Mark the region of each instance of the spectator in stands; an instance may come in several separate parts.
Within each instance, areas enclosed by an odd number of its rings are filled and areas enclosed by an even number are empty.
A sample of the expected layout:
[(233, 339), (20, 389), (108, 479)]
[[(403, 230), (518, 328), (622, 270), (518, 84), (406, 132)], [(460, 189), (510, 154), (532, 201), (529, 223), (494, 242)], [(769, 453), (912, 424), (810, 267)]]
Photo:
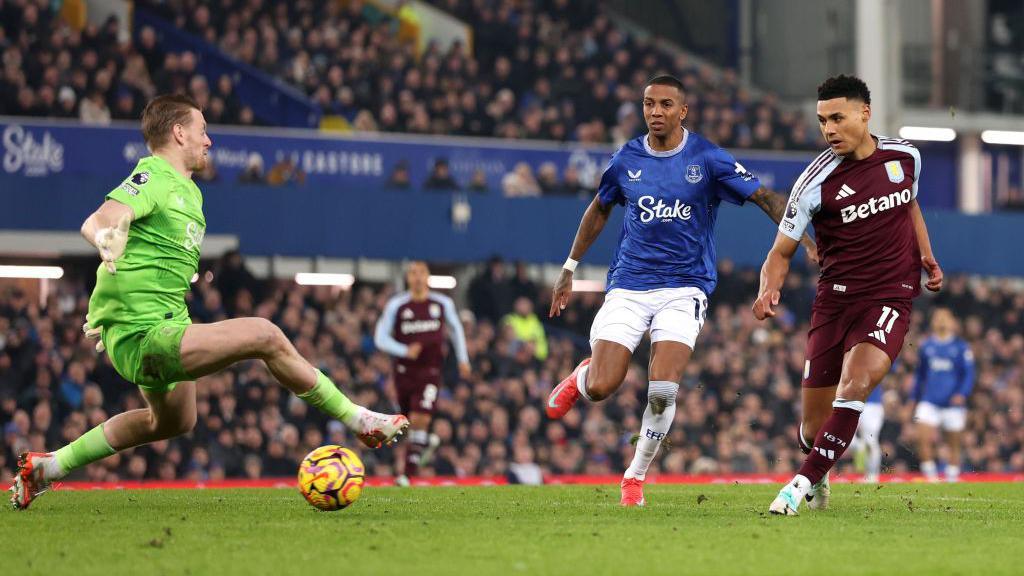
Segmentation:
[(55, 112), (56, 116), (62, 118), (78, 118), (79, 114), (77, 108), (78, 104), (76, 95), (74, 90), (67, 86), (63, 86), (58, 93), (58, 103)]
[(133, 120), (138, 119), (141, 114), (141, 110), (138, 110), (132, 93), (126, 89), (118, 91), (115, 107), (111, 113), (112, 118), (118, 120)]
[(451, 175), (448, 160), (444, 158), (439, 158), (435, 160), (433, 168), (423, 186), (426, 190), (445, 191), (458, 190), (459, 186)]
[(377, 123), (374, 119), (372, 113), (368, 110), (363, 109), (357, 113), (353, 122), (353, 127), (355, 131), (370, 132), (374, 132), (378, 131), (378, 127)]
[(286, 155), (282, 156), (278, 162), (270, 169), (266, 180), (269, 185), (276, 186), (295, 184), (302, 184), (305, 180), (305, 172), (298, 166), (295, 158), (291, 155)]
[(256, 152), (251, 152), (247, 160), (246, 167), (243, 172), (239, 175), (239, 182), (245, 184), (264, 184), (266, 181), (264, 174), (264, 162), (262, 156)]
[[(226, 54), (291, 83), (329, 114), (340, 114), (358, 130), (573, 140), (583, 143), (621, 143), (641, 129), (634, 92), (644, 80), (665, 69), (681, 75), (689, 91), (702, 97), (692, 105), (689, 124), (725, 146), (818, 147), (798, 115), (779, 107), (773, 95), (755, 95), (740, 87), (734, 70), (695, 66), (683, 55), (618, 30), (595, 2), (564, 12), (536, 0), (517, 3), (515, 10), (443, 1), (441, 6), (463, 16), (475, 30), (476, 52), (470, 55), (459, 41), (447, 47), (432, 40), (417, 60), (410, 53), (410, 39), (396, 24), (398, 17), (369, 18), (369, 7), (358, 1), (341, 10), (332, 3), (289, 3), (273, 0), (229, 13), (197, 0), (169, 3), (141, 0), (135, 4), (161, 15)], [(152, 27), (135, 29), (132, 42), (120, 45), (120, 23), (115, 19), (75, 34), (51, 7), (28, 3), (22, 10), (16, 2), (6, 13), (5, 31), (10, 43), (4, 53), (0, 113), (41, 116), (69, 114), (58, 105), (61, 86), (73, 88), (77, 101), (87, 101), (94, 90), (101, 92), (106, 107), (120, 116), (118, 91), (130, 89), (136, 109), (158, 92), (192, 92), (217, 122), (256, 125), (260, 122), (235, 95), (230, 76), (219, 77), (212, 88), (192, 81), (198, 71), (195, 53), (167, 51)], [(96, 104), (87, 104), (86, 115), (93, 119)], [(33, 37), (55, 45), (40, 47)]]
[(469, 290), (470, 307), (479, 321), (489, 321), (493, 327), (511, 310), (511, 304), (514, 297), (511, 285), (506, 277), (505, 262), (498, 256), (493, 256), (479, 275), (473, 278), (470, 283)]
[(533, 171), (529, 164), (525, 162), (520, 162), (515, 165), (514, 169), (503, 177), (502, 182), (502, 188), (503, 192), (506, 197), (520, 197), (539, 196), (541, 192), (541, 187), (534, 176)]
[(201, 182), (214, 182), (218, 180), (219, 176), (216, 165), (215, 156), (211, 154), (206, 166), (201, 170), (194, 173), (192, 177)]
[(67, 368), (67, 372), (60, 385), (60, 392), (62, 400), (72, 409), (79, 409), (82, 405), (84, 392), (87, 385), (85, 367), (79, 362), (71, 362)]
[(468, 184), (467, 189), (472, 192), (485, 193), (489, 192), (489, 186), (485, 170), (479, 168), (474, 171)]
[(399, 160), (396, 164), (387, 182), (387, 187), (392, 189), (407, 190), (411, 187), (411, 179), (407, 160)]
[(526, 298), (532, 301), (536, 296), (538, 292), (538, 288), (536, 283), (530, 279), (527, 266), (522, 260), (515, 263), (515, 272), (510, 282), (512, 297), (516, 299), (521, 298)]
[(531, 355), (542, 362), (548, 357), (548, 344), (544, 329), (533, 308), (532, 300), (525, 296), (520, 296), (515, 300), (513, 311), (503, 319), (503, 325), (512, 329), (515, 339), (523, 345), (527, 346)]
[(214, 278), (224, 304), (227, 314), (232, 317), (251, 315), (252, 304), (253, 300), (260, 297), (259, 283), (247, 267), (240, 253), (236, 249), (226, 252), (220, 259)]
[(88, 97), (81, 102), (80, 107), (80, 118), (82, 122), (86, 124), (105, 125), (109, 124), (111, 120), (111, 113), (106, 104), (104, 96), (102, 92), (98, 90), (93, 90)]
[(159, 70), (161, 65), (164, 61), (164, 55), (158, 44), (158, 40), (155, 30), (149, 26), (145, 26), (138, 30), (137, 41), (135, 45), (135, 49), (144, 60), (145, 68), (151, 72)]
[(245, 126), (256, 126), (261, 124), (257, 120), (251, 107), (243, 105), (239, 111), (238, 120), (238, 124)]
[(562, 185), (558, 179), (558, 169), (554, 162), (544, 162), (538, 169), (537, 176), (537, 181), (542, 194), (548, 195), (561, 193), (562, 189)]

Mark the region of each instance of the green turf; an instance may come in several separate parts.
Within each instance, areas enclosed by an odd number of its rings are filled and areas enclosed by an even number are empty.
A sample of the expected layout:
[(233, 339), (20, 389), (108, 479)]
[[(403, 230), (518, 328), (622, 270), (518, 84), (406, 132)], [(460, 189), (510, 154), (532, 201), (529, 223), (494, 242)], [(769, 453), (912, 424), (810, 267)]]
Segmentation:
[(45, 495), (27, 512), (0, 511), (0, 560), (5, 576), (29, 574), (291, 574), (314, 575), (585, 574), (649, 575), (658, 574), (813, 574), (819, 576), (850, 574), (1022, 574), (1024, 563), (1024, 484), (835, 486), (832, 509), (822, 512), (805, 511), (796, 519), (764, 515), (777, 486), (727, 485), (707, 486), (648, 486), (646, 509), (623, 509), (617, 506), (618, 486), (369, 489), (351, 509), (333, 513), (315, 512), (292, 490), (205, 490), (58, 492)]

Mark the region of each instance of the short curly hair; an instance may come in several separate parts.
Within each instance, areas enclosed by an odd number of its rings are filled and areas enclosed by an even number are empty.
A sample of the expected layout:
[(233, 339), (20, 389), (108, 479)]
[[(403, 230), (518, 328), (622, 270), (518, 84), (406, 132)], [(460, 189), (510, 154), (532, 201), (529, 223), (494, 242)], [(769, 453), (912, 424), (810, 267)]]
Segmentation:
[(817, 88), (818, 100), (829, 100), (835, 98), (844, 98), (860, 100), (867, 104), (871, 104), (870, 92), (865, 82), (858, 77), (843, 74), (831, 77), (826, 80)]

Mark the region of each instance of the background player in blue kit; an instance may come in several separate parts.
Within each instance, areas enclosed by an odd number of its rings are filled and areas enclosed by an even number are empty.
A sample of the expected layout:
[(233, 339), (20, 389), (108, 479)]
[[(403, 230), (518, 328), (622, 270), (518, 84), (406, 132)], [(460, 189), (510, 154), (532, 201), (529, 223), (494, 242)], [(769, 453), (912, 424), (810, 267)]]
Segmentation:
[[(622, 506), (644, 505), (643, 486), (647, 471), (672, 423), (679, 383), (707, 314), (708, 298), (717, 284), (714, 226), (721, 201), (741, 205), (749, 199), (761, 207), (776, 224), (782, 220), (786, 198), (764, 188), (756, 178), (723, 149), (681, 126), (688, 112), (683, 84), (677, 79), (666, 75), (653, 78), (644, 88), (643, 108), (648, 134), (629, 141), (614, 154), (601, 179), (598, 193), (584, 214), (565, 265), (554, 287), (550, 316), (561, 314), (571, 293), (574, 268), (603, 229), (614, 205), (624, 205), (626, 212), (618, 246), (608, 273), (606, 299), (591, 328), (592, 357), (585, 360), (550, 393), (546, 409), (550, 418), (562, 418), (581, 396), (590, 401), (601, 401), (616, 391), (624, 380), (632, 353), (646, 332), (650, 329), (652, 348), (648, 374), (649, 380), (648, 400), (634, 457), (622, 480)], [(814, 254), (814, 242), (804, 236), (804, 245)]]
[(938, 480), (938, 473), (934, 452), (939, 427), (945, 433), (948, 455), (945, 470), (946, 479), (951, 482), (957, 481), (960, 473), (961, 434), (965, 427), (967, 412), (967, 399), (973, 387), (974, 377), (974, 361), (973, 354), (967, 342), (956, 335), (956, 320), (949, 309), (939, 308), (934, 311), (932, 318), (932, 333), (919, 347), (919, 359), (915, 377), (913, 396), (917, 404), (914, 413), (919, 441), (919, 452), (922, 473), (931, 481)]

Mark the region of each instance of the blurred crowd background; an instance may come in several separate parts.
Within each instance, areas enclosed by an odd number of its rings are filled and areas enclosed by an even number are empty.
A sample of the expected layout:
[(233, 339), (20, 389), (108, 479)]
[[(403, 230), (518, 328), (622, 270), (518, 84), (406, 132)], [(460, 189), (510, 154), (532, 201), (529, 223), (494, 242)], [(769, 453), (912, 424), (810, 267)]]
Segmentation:
[[(80, 1), (0, 0), (0, 116), (62, 118), (93, 126), (138, 119), (146, 101), (158, 93), (181, 92), (195, 97), (212, 125), (282, 126), (281, 118), (259, 117), (244, 94), (246, 73), (266, 75), (277, 98), (297, 94), (345, 129), (372, 139), (374, 133), (465, 136), (618, 145), (644, 131), (637, 89), (658, 72), (675, 73), (687, 86), (690, 109), (685, 125), (723, 147), (740, 150), (805, 150), (821, 148), (812, 118), (792, 96), (785, 102), (720, 60), (698, 56), (698, 38), (639, 33), (611, 14), (611, 0), (428, 0), (431, 5), (463, 21), (472, 33), (473, 50), (461, 43), (417, 45), (407, 4), (348, 0), (136, 0), (132, 6), (191, 36), (193, 50), (165, 41), (153, 20), (131, 23), (113, 17), (88, 25)], [(426, 474), (463, 476), (622, 472), (628, 462), (646, 398), (648, 344), (641, 345), (620, 393), (598, 405), (582, 405), (561, 422), (547, 422), (542, 407), (548, 391), (588, 353), (589, 326), (603, 299), (602, 293), (578, 293), (562, 317), (546, 319), (550, 287), (532, 282), (526, 266), (494, 259), (455, 292), (469, 341), (474, 376), (462, 382), (449, 365), (433, 429), (443, 442)], [(675, 426), (652, 471), (700, 473), (792, 472), (802, 458), (795, 444), (805, 337), (816, 272), (792, 273), (784, 297), (785, 313), (771, 323), (756, 323), (748, 309), (757, 286), (757, 271), (723, 261), (708, 320), (681, 388)], [(19, 451), (56, 449), (115, 413), (142, 406), (142, 397), (80, 335), (93, 275), (80, 261), (40, 299), (37, 285), (0, 284), (0, 477), (9, 477)], [(904, 354), (884, 383), (883, 464), (895, 472), (917, 469), (910, 395), (917, 354), (932, 307), (950, 305), (977, 359), (977, 377), (965, 439), (964, 471), (1024, 471), (1024, 285), (1021, 280), (955, 275), (941, 294), (918, 298)], [(74, 474), (91, 480), (291, 476), (304, 453), (328, 441), (361, 449), (351, 434), (278, 388), (260, 362), (235, 366), (199, 383), (199, 423), (191, 434), (117, 455)], [(350, 291), (255, 279), (236, 252), (221, 259), (195, 285), (188, 302), (197, 323), (253, 314), (279, 323), (300, 351), (360, 403), (384, 411), (395, 410), (390, 360), (372, 347), (373, 326), (394, 285), (357, 283)], [(982, 62), (940, 57), (928, 36), (899, 47), (911, 101), (933, 108), (1018, 114), (1022, 111), (1021, 3), (993, 0), (981, 11), (987, 39)], [(380, 187), (526, 196), (590, 197), (594, 184), (572, 164), (511, 162), (496, 184), (481, 168), (456, 180), (451, 167), (460, 160), (439, 150), (422, 182), (405, 159), (380, 174)], [(987, 208), (1020, 210), (1024, 205), (1017, 148), (986, 148), (994, 187)], [(240, 184), (299, 185), (308, 177), (292, 155), (263, 159), (254, 153), (238, 178)], [(372, 475), (389, 476), (394, 456), (388, 449), (362, 453)], [(774, 38), (749, 50), (776, 48), (796, 62), (805, 48)], [(229, 73), (205, 76), (204, 54), (227, 58)], [(535, 322), (508, 322), (509, 315), (537, 316)], [(196, 178), (219, 180), (213, 164)], [(754, 2), (744, 13), (755, 20), (763, 16)], [(518, 334), (514, 326), (539, 325), (544, 329)], [(938, 40), (956, 30), (927, 28)], [(23, 152), (5, 137), (5, 153)], [(856, 467), (849, 457), (839, 467), (845, 472)], [(837, 60), (852, 44), (829, 52)], [(512, 148), (546, 144), (501, 142)], [(705, 22), (697, 9), (690, 27)], [(670, 27), (680, 17), (665, 12)], [(637, 5), (637, 20), (650, 7)], [(20, 142), (31, 153), (34, 140)]]
[[(446, 0), (433, 2), (474, 27), (475, 49), (471, 55), (460, 42), (445, 50), (432, 42), (421, 54), (401, 32), (401, 19), (363, 1), (285, 0), (140, 0), (134, 4), (151, 10), (243, 64), (256, 67), (307, 94), (325, 113), (340, 116), (356, 130), (621, 144), (644, 129), (637, 88), (656, 73), (671, 70), (688, 86), (691, 112), (686, 125), (722, 146), (769, 149), (804, 149), (817, 147), (816, 135), (794, 108), (782, 106), (773, 94), (753, 92), (740, 84), (735, 70), (695, 63), (686, 55), (634, 37), (613, 24), (598, 1), (538, 0), (533, 2)], [(113, 120), (136, 120), (148, 99), (158, 93), (186, 92), (197, 100), (210, 124), (274, 125), (273, 118), (259, 118), (236, 96), (232, 76), (206, 77), (197, 71), (198, 56), (192, 51), (164, 52), (156, 30), (146, 25), (129, 29), (115, 18), (78, 30), (67, 23), (47, 0), (19, 0), (0, 2), (0, 49), (3, 71), (0, 81), (0, 115), (76, 118), (87, 124), (106, 124)]]
[[(628, 464), (646, 397), (648, 344), (641, 345), (621, 391), (601, 404), (582, 403), (562, 421), (547, 421), (542, 407), (548, 391), (588, 353), (589, 325), (603, 299), (602, 293), (577, 293), (561, 318), (546, 319), (550, 288), (530, 281), (524, 268), (494, 259), (457, 295), (473, 368), (472, 378), (461, 382), (449, 364), (432, 431), (443, 441), (425, 475), (464, 476), (513, 476), (538, 470), (546, 474), (619, 474)], [(670, 449), (661, 452), (651, 471), (698, 473), (792, 473), (803, 458), (795, 444), (805, 334), (815, 281), (810, 271), (791, 274), (784, 292), (784, 311), (773, 323), (756, 323), (748, 309), (757, 285), (757, 273), (723, 260), (708, 319), (680, 391)], [(0, 426), (3, 432), (0, 476), (9, 477), (19, 450), (54, 450), (115, 413), (142, 406), (140, 393), (116, 374), (105, 354), (97, 354), (80, 334), (89, 295), (85, 276), (60, 281), (44, 303), (16, 288), (0, 290)], [(372, 475), (389, 476), (394, 459), (391, 450), (366, 451), (348, 432), (278, 387), (260, 362), (247, 362), (199, 381), (198, 423), (192, 434), (123, 452), (73, 474), (72, 479), (102, 480), (291, 477), (300, 459), (313, 448), (329, 442), (358, 448)], [(1024, 289), (1019, 282), (954, 275), (942, 294), (918, 298), (907, 343), (893, 373), (884, 381), (886, 418), (882, 433), (883, 463), (888, 472), (917, 470), (911, 396), (917, 344), (924, 336), (930, 309), (939, 304), (953, 307), (977, 359), (977, 383), (971, 398), (964, 456), (964, 471), (1024, 472)], [(300, 351), (360, 404), (387, 411), (396, 409), (389, 358), (373, 348), (372, 329), (394, 286), (356, 284), (351, 291), (256, 280), (236, 253), (223, 258), (194, 288), (188, 299), (195, 322), (209, 322), (240, 315), (259, 315), (278, 323)], [(517, 334), (507, 315), (539, 316), (544, 334)], [(839, 470), (852, 472), (855, 462), (847, 457)]]

